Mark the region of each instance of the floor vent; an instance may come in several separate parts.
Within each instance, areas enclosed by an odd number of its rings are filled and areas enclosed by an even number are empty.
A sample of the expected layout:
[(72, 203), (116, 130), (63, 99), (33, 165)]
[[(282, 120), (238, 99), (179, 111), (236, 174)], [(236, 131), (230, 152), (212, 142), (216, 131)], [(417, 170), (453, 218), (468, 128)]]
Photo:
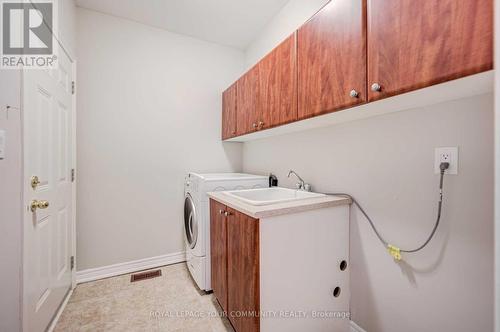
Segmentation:
[(162, 276), (161, 275), (161, 270), (155, 270), (151, 271), (148, 271), (140, 273), (132, 274), (131, 277), (131, 282), (134, 282), (149, 279)]

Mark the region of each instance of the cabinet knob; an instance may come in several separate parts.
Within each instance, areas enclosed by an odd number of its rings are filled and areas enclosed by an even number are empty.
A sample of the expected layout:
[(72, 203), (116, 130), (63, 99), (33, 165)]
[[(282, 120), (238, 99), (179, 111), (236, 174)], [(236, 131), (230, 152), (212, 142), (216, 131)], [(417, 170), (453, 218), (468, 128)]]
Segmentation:
[(354, 89), (350, 91), (350, 97), (354, 98), (358, 98), (359, 96), (359, 92)]
[(381, 87), (380, 84), (376, 83), (373, 83), (371, 86), (371, 90), (374, 92), (379, 92), (381, 91)]
[(225, 211), (224, 214), (226, 217), (231, 215), (233, 214), (227, 211)]
[(255, 123), (252, 124), (253, 128), (257, 128), (257, 124)]
[(258, 123), (259, 128), (262, 128), (264, 124), (264, 122), (263, 121), (259, 121), (259, 125)]
[(224, 210), (220, 209), (219, 211), (219, 215), (220, 213), (222, 215), (224, 212)]

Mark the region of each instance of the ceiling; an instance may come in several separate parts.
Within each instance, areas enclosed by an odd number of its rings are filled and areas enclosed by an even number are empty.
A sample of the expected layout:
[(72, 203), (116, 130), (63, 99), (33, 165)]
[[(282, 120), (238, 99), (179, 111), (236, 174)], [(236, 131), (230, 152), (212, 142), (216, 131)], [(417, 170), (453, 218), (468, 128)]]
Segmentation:
[(245, 49), (252, 42), (271, 19), (289, 0), (76, 0), (77, 6), (124, 18), (177, 33), (220, 44)]

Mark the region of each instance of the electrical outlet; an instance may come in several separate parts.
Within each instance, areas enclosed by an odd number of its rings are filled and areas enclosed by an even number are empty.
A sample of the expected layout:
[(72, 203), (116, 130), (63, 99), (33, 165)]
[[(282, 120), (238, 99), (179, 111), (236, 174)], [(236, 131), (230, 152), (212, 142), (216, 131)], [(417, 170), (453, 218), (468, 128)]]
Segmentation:
[(440, 174), (440, 164), (443, 162), (447, 162), (450, 164), (448, 169), (445, 172), (445, 174), (451, 174), (455, 175), (458, 174), (458, 147), (440, 147), (435, 149), (435, 164), (434, 166), (435, 174)]

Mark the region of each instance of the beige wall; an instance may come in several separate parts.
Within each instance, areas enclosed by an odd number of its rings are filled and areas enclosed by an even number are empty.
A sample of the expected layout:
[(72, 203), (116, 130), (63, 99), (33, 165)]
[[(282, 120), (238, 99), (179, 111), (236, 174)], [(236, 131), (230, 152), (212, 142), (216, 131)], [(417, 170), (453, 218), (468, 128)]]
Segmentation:
[(244, 60), (243, 52), (84, 9), (78, 9), (78, 104), (77, 139), (78, 146), (77, 165), (78, 181), (77, 204), (77, 269), (81, 270), (184, 251), (183, 219), (184, 177), (187, 172), (237, 171), (241, 169), (241, 145), (236, 143), (222, 144), (220, 140), (221, 124), (221, 92), (242, 72)]
[[(493, 253), (493, 95), (489, 94), (408, 111), (282, 136), (245, 143), (243, 151), (243, 171), (266, 174), (271, 171), (279, 176), (280, 185), (291, 187), (295, 183), (286, 178), (287, 170), (293, 168), (319, 191), (349, 192), (358, 199), (375, 221), (380, 231), (390, 242), (402, 247), (415, 247), (424, 240), (432, 228), (436, 214), (438, 175), (433, 174), (434, 148), (442, 146), (458, 146), (460, 151), (459, 175), (445, 178), (445, 199), (442, 223), (435, 237), (426, 249), (416, 254), (405, 255), (402, 264), (395, 263), (377, 239), (366, 221), (356, 209), (352, 208), (350, 245), (351, 255), (351, 308), (353, 320), (369, 332), (493, 331), (494, 282)], [(312, 11), (307, 0), (292, 0), (293, 6), (287, 5), (268, 26), (263, 35), (248, 48), (246, 64), (250, 66), (271, 49), (295, 28), (300, 17), (306, 19)]]

